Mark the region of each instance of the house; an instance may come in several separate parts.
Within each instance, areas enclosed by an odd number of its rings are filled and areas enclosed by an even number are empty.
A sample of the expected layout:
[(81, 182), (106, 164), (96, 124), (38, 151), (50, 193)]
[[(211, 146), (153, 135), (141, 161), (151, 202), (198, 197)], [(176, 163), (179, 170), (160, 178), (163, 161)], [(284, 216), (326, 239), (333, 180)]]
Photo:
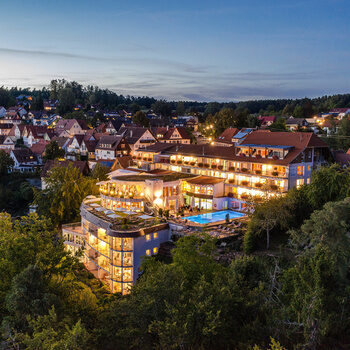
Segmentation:
[(191, 140), (190, 136), (185, 127), (178, 126), (173, 128), (169, 128), (161, 140), (161, 142), (169, 143), (186, 144), (190, 144)]
[(58, 146), (66, 152), (67, 152), (68, 145), (70, 141), (70, 138), (66, 137), (60, 137), (56, 136), (52, 138), (51, 141), (53, 141), (57, 142)]
[[(120, 119), (118, 120), (109, 120), (109, 121), (106, 125), (105, 132), (107, 132), (109, 134), (117, 134), (120, 128), (124, 125), (124, 121)], [(101, 132), (100, 130), (99, 132)]]
[(233, 145), (238, 144), (244, 140), (250, 133), (254, 131), (254, 129), (250, 128), (245, 128), (240, 130), (236, 128), (227, 128), (223, 133), (214, 140), (213, 144), (217, 146), (227, 146), (229, 147)]
[(0, 126), (0, 135), (8, 135), (10, 132), (13, 126), (13, 124), (9, 123), (1, 123)]
[(30, 147), (41, 140), (51, 141), (50, 140), (53, 136), (53, 134), (51, 130), (50, 130), (45, 126), (39, 126), (29, 125), (25, 127), (23, 134), (23, 140), (25, 145)]
[(43, 158), (45, 154), (45, 151), (46, 147), (49, 143), (49, 142), (45, 140), (42, 140), (34, 144), (30, 147), (30, 149), (32, 152), (37, 158), (38, 162), (40, 165), (43, 164)]
[(232, 146), (234, 143), (233, 139), (235, 135), (239, 132), (239, 129), (237, 128), (227, 128), (224, 132), (217, 137), (214, 142), (214, 145), (219, 146)]
[(39, 164), (39, 163), (36, 156), (35, 155), (30, 149), (26, 148), (20, 148), (18, 149), (12, 149), (10, 155), (14, 162), (13, 170), (15, 171), (24, 172), (33, 172), (38, 168)]
[(47, 186), (47, 182), (46, 184), (45, 178), (49, 177), (51, 169), (55, 167), (67, 167), (71, 165), (75, 168), (77, 168), (82, 175), (86, 176), (90, 173), (90, 169), (87, 161), (81, 161), (61, 160), (47, 160), (42, 170), (41, 175), (41, 187), (43, 191)]
[(121, 127), (119, 130), (118, 135), (123, 135), (125, 138), (132, 151), (134, 151), (140, 148), (144, 148), (148, 146), (157, 142), (156, 138), (154, 136), (149, 129), (141, 127), (133, 126), (127, 126), (125, 127)]
[(17, 114), (14, 116), (10, 116), (6, 114), (1, 120), (0, 118), (0, 123), (6, 123), (17, 124), (21, 124), (22, 122), (22, 118)]
[(89, 129), (85, 121), (76, 119), (59, 119), (54, 129), (57, 135), (57, 136), (64, 137), (70, 137), (70, 138), (77, 134), (80, 134), (84, 135)]
[(15, 148), (16, 143), (16, 139), (14, 136), (6, 135), (7, 136), (4, 135), (0, 136), (0, 149), (6, 150), (6, 149), (10, 150)]
[(346, 115), (350, 114), (350, 108), (334, 108), (329, 111), (329, 113), (336, 117), (336, 118), (341, 119)]
[(286, 121), (286, 125), (287, 129), (291, 131), (295, 131), (301, 129), (306, 129), (306, 128), (308, 125), (307, 121), (303, 118), (295, 118), (291, 116)]
[(74, 135), (70, 140), (67, 146), (67, 159), (70, 159), (75, 160), (79, 154), (79, 156), (81, 156), (85, 157), (88, 159), (95, 159), (95, 150), (98, 142), (92, 137), (93, 136), (89, 137), (86, 135)]
[(11, 124), (13, 125), (9, 133), (9, 135), (14, 137), (16, 140), (24, 137), (23, 136), (23, 135), (26, 131), (26, 125), (22, 124)]
[(7, 109), (6, 114), (6, 116), (10, 118), (13, 118), (19, 115), (20, 119), (24, 119), (24, 118), (27, 113), (27, 112), (24, 108), (19, 106), (14, 106), (16, 107), (11, 107)]
[(265, 128), (269, 126), (275, 122), (277, 118), (276, 116), (259, 116), (258, 119), (262, 128)]
[(117, 157), (111, 167), (111, 171), (114, 171), (118, 169), (126, 169), (130, 167), (133, 164), (132, 157), (128, 155), (126, 156)]
[(98, 162), (98, 160), (113, 160), (119, 156), (124, 156), (129, 154), (131, 149), (128, 143), (123, 135), (103, 135), (99, 140), (95, 149), (95, 158)]
[(43, 106), (45, 111), (55, 111), (57, 108), (59, 104), (59, 101), (54, 99), (46, 99), (44, 100), (43, 101)]

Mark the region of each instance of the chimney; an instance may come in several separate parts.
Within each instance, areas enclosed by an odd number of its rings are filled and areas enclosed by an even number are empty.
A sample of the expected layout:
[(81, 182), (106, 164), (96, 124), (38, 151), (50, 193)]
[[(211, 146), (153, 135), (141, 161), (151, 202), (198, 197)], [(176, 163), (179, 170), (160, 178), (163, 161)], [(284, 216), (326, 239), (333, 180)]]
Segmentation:
[(132, 129), (131, 131), (130, 129), (130, 137), (132, 137), (133, 133)]
[(203, 144), (202, 150), (202, 154), (204, 157), (205, 153), (204, 150), (204, 146)]
[(169, 125), (167, 125), (166, 128), (167, 132), (169, 129)]

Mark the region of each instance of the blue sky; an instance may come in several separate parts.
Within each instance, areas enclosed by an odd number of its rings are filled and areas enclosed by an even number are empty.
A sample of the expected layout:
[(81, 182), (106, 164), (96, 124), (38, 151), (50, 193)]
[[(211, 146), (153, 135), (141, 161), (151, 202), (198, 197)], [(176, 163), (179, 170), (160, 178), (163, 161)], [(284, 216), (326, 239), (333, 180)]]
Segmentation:
[(107, 88), (126, 95), (146, 95), (175, 100), (225, 101), (270, 98), (316, 96), (350, 92), (350, 0), (270, 0), (164, 1), (74, 0), (18, 1), (0, 0), (0, 86), (45, 87), (52, 78), (63, 78)]

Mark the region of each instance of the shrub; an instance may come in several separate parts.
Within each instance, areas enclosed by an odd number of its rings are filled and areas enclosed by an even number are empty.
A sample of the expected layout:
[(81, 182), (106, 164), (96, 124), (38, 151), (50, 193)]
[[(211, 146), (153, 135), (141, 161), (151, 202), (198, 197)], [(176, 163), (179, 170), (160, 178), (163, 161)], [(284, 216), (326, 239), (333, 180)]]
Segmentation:
[(255, 248), (255, 238), (253, 233), (249, 230), (247, 230), (244, 235), (243, 238), (243, 250), (245, 254), (249, 254), (253, 252)]

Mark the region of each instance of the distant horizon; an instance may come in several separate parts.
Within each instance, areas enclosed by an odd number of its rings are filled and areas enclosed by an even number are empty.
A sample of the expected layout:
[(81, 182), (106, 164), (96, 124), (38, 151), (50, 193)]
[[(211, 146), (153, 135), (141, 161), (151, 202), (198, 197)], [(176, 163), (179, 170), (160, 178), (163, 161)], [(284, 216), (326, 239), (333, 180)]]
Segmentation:
[(346, 0), (293, 0), (235, 0), (201, 0), (167, 2), (163, 0), (126, 2), (118, 0), (104, 0), (99, 2), (87, 0), (44, 2), (40, 0), (25, 1), (19, 0), (15, 2), (4, 1), (1, 6), (2, 19), (0, 23), (0, 81), (6, 86), (30, 86), (38, 88), (56, 76), (71, 80), (78, 81), (85, 85), (92, 84), (126, 95), (140, 96), (145, 95), (168, 100), (211, 101), (239, 101), (312, 97), (339, 94), (350, 89), (350, 22), (347, 15), (350, 11), (350, 2)]
[[(263, 101), (270, 100), (274, 101), (281, 100), (294, 100), (311, 99), (309, 100), (325, 97), (329, 97), (339, 95), (345, 95), (350, 94), (350, 90), (349, 92), (343, 92), (332, 94), (327, 94), (314, 96), (310, 97), (310, 96), (297, 97), (295, 98), (291, 97), (273, 98), (254, 99), (240, 100), (229, 100), (225, 101), (209, 100), (205, 101), (193, 100), (180, 100), (170, 99), (158, 98), (154, 96), (143, 94), (144, 95), (129, 94), (130, 97), (144, 97), (153, 98), (158, 100), (162, 99), (169, 103), (174, 102), (188, 102), (207, 103), (216, 102), (221, 104), (224, 103), (236, 103), (254, 101)], [(44, 85), (40, 87), (20, 86), (17, 85), (9, 86), (0, 83), (0, 87), (7, 88), (5, 89), (17, 88), (21, 90), (29, 89), (33, 91), (34, 90), (38, 91), (44, 88), (49, 88), (49, 84)], [(101, 86), (96, 84), (89, 84), (85, 85), (77, 81), (76, 82), (84, 87), (88, 86), (86, 85), (96, 86), (101, 89), (108, 89), (113, 92), (119, 95), (127, 96), (118, 91), (115, 91), (106, 87)], [(52, 80), (64, 79), (66, 78), (54, 78)], [(74, 80), (66, 80), (69, 82)]]

